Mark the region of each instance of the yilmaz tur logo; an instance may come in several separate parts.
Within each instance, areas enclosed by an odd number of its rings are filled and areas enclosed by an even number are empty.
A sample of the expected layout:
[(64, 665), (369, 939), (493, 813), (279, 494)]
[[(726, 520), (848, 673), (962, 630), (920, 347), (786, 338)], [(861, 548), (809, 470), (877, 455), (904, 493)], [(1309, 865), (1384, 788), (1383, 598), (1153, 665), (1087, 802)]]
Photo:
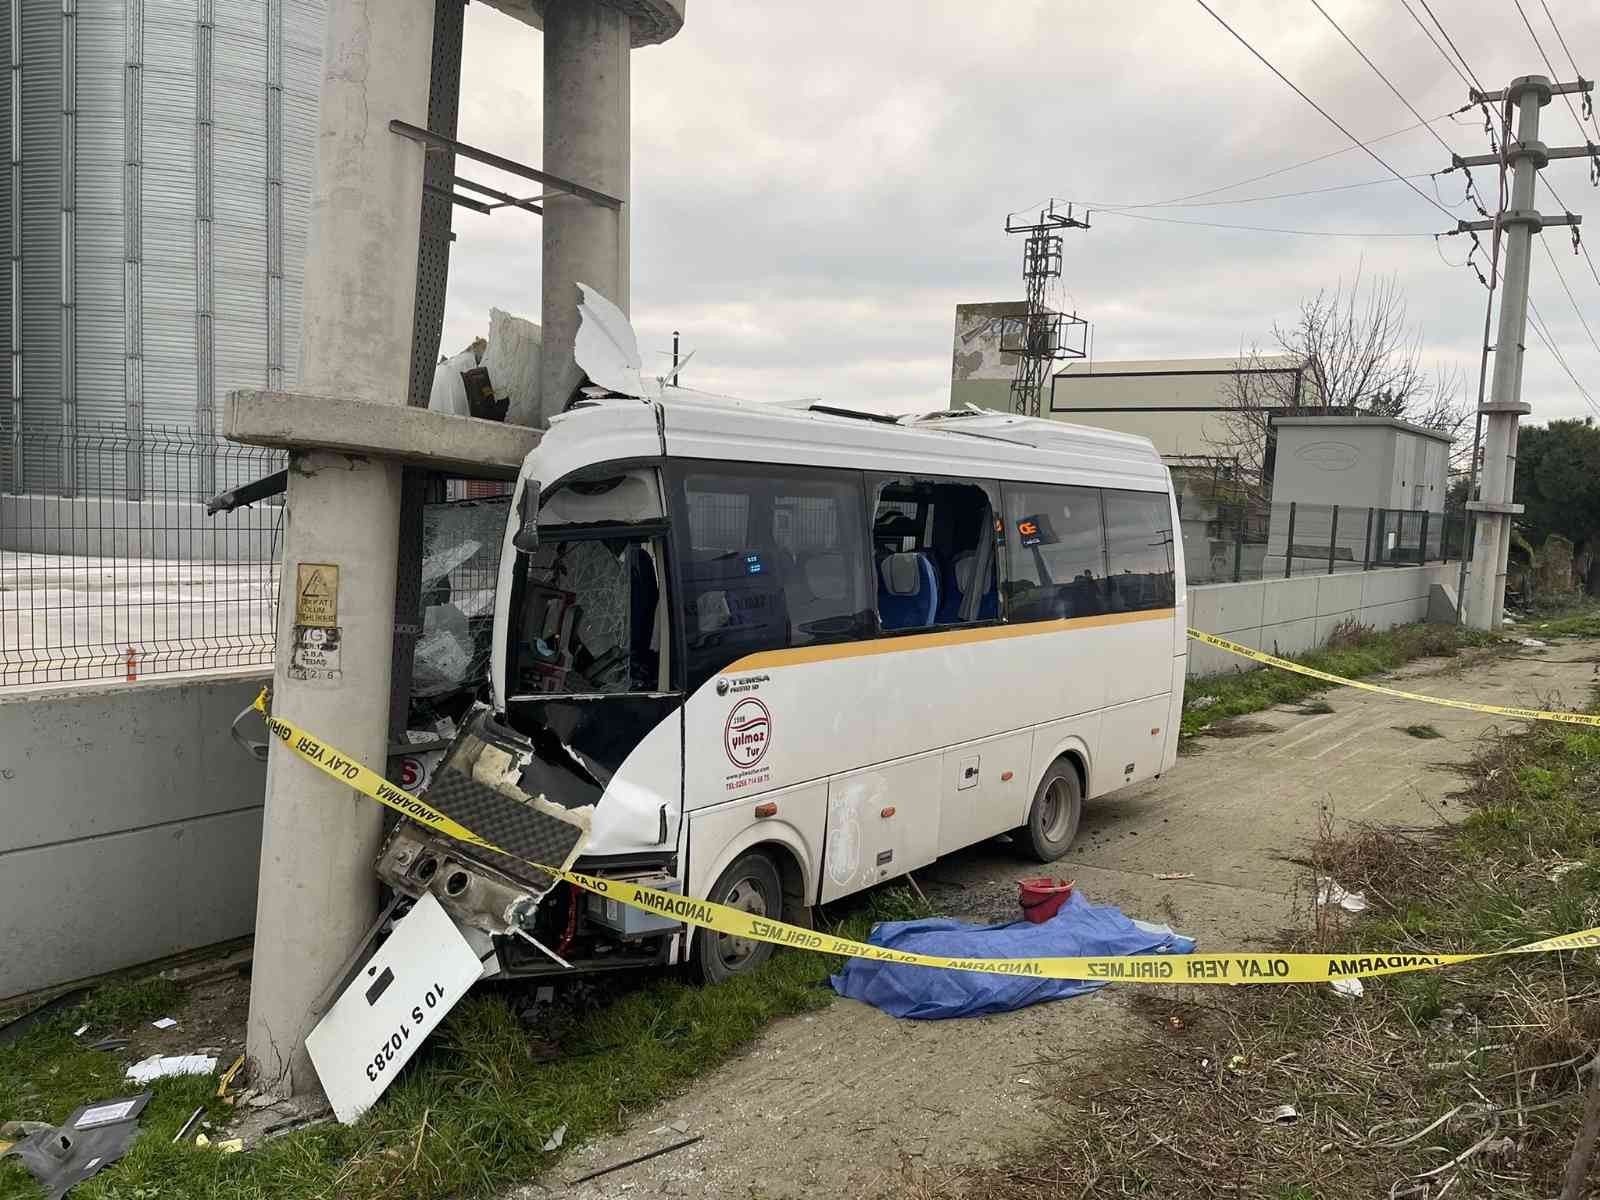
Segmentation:
[(753, 767), (763, 760), (770, 743), (771, 725), (770, 713), (761, 701), (752, 696), (746, 696), (735, 704), (730, 712), (725, 725), (724, 739), (725, 751), (731, 763), (741, 769)]
[(1359, 460), (1360, 456), (1356, 448), (1346, 443), (1334, 441), (1318, 441), (1303, 446), (1295, 451), (1295, 457), (1313, 467), (1325, 471), (1342, 471), (1351, 469)]

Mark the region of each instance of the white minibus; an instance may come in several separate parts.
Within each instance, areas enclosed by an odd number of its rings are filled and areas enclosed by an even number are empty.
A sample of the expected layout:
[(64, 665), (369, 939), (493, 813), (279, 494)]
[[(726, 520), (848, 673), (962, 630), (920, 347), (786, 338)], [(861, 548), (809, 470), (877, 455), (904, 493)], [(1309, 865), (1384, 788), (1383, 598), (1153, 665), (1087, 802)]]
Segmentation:
[[(576, 869), (637, 881), (804, 924), (810, 908), (928, 865), (940, 856), (1000, 834), (1041, 862), (1056, 860), (1072, 845), (1085, 800), (1160, 774), (1175, 762), (1185, 669), (1184, 566), (1170, 479), (1149, 440), (1095, 429), (977, 410), (903, 419), (824, 407), (745, 403), (669, 388), (660, 397), (586, 400), (556, 419), (519, 474), (501, 559), (492, 665), (492, 720), (533, 746), (520, 786), (586, 818), (590, 832)], [(527, 975), (559, 970), (547, 951), (559, 944), (561, 963), (585, 968), (690, 961), (711, 981), (755, 969), (773, 947), (700, 930), (561, 887), (539, 900), (522, 936), (495, 937), (501, 971)]]

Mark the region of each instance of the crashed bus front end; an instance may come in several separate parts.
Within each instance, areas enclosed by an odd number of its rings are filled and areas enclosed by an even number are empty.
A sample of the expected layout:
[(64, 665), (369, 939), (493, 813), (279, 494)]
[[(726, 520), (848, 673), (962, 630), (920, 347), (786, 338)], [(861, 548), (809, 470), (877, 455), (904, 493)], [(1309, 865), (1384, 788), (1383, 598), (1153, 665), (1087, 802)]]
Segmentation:
[(376, 870), (384, 884), (413, 899), (433, 893), (487, 962), (508, 977), (669, 964), (684, 957), (682, 923), (558, 883), (538, 867), (570, 868), (677, 892), (682, 808), (681, 691), (674, 688), (664, 501), (658, 467), (662, 447), (653, 404), (611, 405), (598, 422), (582, 412), (560, 417), (521, 471), (504, 534), (495, 607), (490, 702), (469, 711), (443, 759), (425, 778), (427, 803), (504, 852), (464, 843), (404, 820), (391, 831), (380, 852)]

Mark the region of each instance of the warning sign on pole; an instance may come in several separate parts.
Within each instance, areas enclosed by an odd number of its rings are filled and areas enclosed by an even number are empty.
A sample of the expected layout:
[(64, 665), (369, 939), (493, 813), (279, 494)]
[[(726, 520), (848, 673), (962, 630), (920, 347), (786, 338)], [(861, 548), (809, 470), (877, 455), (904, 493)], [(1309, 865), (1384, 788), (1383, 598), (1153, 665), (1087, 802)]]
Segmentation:
[(297, 569), (295, 620), (297, 626), (335, 627), (338, 623), (339, 566), (333, 564), (299, 563)]

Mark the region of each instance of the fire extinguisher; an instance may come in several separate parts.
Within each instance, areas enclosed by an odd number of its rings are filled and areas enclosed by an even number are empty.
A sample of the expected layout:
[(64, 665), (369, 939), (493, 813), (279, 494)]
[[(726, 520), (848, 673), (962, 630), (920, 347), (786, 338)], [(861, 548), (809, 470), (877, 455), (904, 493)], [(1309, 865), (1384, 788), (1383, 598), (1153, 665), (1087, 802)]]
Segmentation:
[(137, 680), (138, 656), (135, 647), (129, 646), (126, 651), (126, 681), (133, 682)]

